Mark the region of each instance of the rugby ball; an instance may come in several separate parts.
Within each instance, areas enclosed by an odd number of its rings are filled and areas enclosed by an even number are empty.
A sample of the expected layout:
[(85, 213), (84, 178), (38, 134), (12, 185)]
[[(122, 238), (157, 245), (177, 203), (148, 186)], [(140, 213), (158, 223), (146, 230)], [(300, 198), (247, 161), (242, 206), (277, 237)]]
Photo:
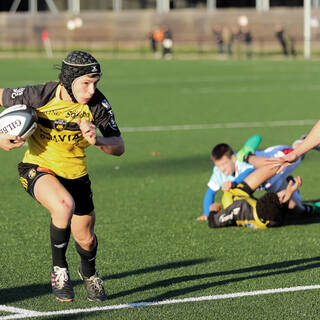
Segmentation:
[(20, 105), (15, 105), (7, 108), (0, 113), (0, 133), (8, 134), (12, 135), (19, 136), (23, 139), (26, 139), (31, 136), (37, 127), (37, 116), (34, 108), (25, 105), (19, 104)]

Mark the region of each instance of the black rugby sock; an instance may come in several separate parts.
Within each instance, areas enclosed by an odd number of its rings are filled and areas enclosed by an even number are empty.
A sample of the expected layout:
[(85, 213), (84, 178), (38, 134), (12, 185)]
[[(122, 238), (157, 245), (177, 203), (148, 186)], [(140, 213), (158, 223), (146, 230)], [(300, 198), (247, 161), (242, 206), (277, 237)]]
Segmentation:
[(70, 237), (70, 226), (64, 229), (57, 228), (56, 225), (55, 227), (51, 221), (50, 228), (50, 234), (51, 244), (52, 256), (53, 266), (58, 266), (64, 268), (68, 268), (68, 265), (66, 259), (66, 252), (68, 244)]
[(95, 264), (97, 251), (98, 243), (97, 237), (95, 235), (95, 246), (89, 251), (85, 250), (82, 248), (80, 246), (76, 241), (75, 243), (76, 249), (81, 258), (81, 270), (82, 274), (86, 277), (90, 277), (95, 274)]

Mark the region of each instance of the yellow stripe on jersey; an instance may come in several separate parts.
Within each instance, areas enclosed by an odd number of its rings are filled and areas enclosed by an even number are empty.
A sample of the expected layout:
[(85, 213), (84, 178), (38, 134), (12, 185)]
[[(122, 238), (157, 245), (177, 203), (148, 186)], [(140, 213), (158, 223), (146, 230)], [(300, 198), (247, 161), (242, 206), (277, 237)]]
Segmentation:
[(252, 227), (252, 228), (267, 229), (267, 225), (263, 223), (259, 220), (239, 220), (237, 221), (236, 222), (237, 226)]
[[(64, 101), (60, 99), (61, 85), (58, 85), (56, 92), (55, 97), (45, 105), (36, 109), (39, 120), (38, 127), (35, 132), (28, 140), (29, 148), (24, 157), (23, 162), (36, 164), (42, 167), (48, 168), (58, 175), (70, 179), (75, 179), (83, 176), (87, 174), (87, 166), (85, 160), (85, 154), (84, 149), (90, 145), (83, 136), (80, 130), (67, 130), (67, 124), (75, 125), (78, 119), (84, 119), (93, 121), (93, 117), (88, 105), (82, 105), (78, 103)], [(48, 127), (44, 125), (46, 123), (53, 123), (53, 127)]]

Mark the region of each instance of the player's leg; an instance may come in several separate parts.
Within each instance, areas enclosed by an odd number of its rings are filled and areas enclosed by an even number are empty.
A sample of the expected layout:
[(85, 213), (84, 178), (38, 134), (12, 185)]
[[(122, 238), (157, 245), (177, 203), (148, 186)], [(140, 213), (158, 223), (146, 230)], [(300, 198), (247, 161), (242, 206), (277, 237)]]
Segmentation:
[(74, 296), (68, 269), (68, 265), (66, 259), (66, 253), (70, 237), (70, 223), (74, 207), (74, 202), (72, 197), (68, 191), (61, 184), (56, 177), (50, 174), (47, 174), (40, 177), (36, 182), (34, 186), (34, 195), (37, 201), (47, 209), (48, 209), (51, 215), (50, 234), (52, 254), (52, 264), (51, 281), (53, 293), (59, 301), (68, 302), (73, 300)]
[(81, 263), (78, 270), (79, 274), (85, 285), (88, 299), (94, 301), (102, 301), (106, 300), (106, 297), (102, 281), (99, 277), (95, 267), (96, 255), (97, 255), (98, 241), (94, 232), (95, 218), (94, 204), (92, 198), (91, 183), (88, 175), (72, 180), (59, 179), (70, 192), (75, 202), (75, 208), (71, 223), (71, 231), (76, 244), (76, 249), (81, 259)]
[(88, 277), (92, 276), (95, 272), (95, 261), (97, 250), (98, 242), (96, 237), (94, 233), (95, 215), (94, 210), (90, 214), (86, 215), (79, 215), (75, 214), (72, 218), (71, 227), (72, 234), (76, 244), (76, 248), (81, 258), (81, 264), (82, 270), (85, 276)]
[(55, 227), (63, 229), (69, 227), (74, 208), (74, 203), (73, 199), (71, 195), (59, 181), (56, 177), (50, 174), (48, 174), (40, 177), (36, 182), (34, 188), (34, 195), (37, 201), (49, 211), (51, 215), (52, 222)]
[(98, 242), (97, 238), (94, 233), (95, 215), (94, 209), (90, 214), (86, 215), (78, 215), (75, 213), (72, 218), (71, 224), (71, 228), (74, 239), (76, 243), (76, 247), (77, 251), (81, 258), (81, 263), (78, 269), (78, 272), (81, 278), (84, 282), (87, 293), (87, 298), (91, 301), (103, 301), (107, 300), (102, 280), (100, 279), (95, 267), (96, 256), (97, 254)]
[(237, 160), (243, 162), (246, 155), (247, 156), (248, 154), (252, 154), (255, 152), (259, 145), (261, 141), (261, 136), (257, 135), (253, 135), (255, 136), (252, 136), (247, 140), (243, 146), (237, 153)]
[(267, 180), (271, 178), (271, 177), (277, 173), (278, 167), (272, 167), (271, 165), (267, 165), (257, 169), (251, 173), (244, 180), (253, 191), (255, 190), (262, 184)]
[(250, 154), (250, 155), (246, 157), (245, 161), (250, 164), (254, 166), (255, 168), (259, 168), (264, 166), (268, 164), (268, 159), (267, 157), (254, 154)]

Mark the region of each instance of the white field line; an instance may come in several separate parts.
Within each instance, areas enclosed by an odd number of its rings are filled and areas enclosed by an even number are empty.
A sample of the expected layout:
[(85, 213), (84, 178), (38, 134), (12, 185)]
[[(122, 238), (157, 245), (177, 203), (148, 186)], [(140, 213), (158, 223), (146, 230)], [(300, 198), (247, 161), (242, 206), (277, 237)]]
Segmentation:
[(155, 126), (139, 127), (129, 127), (120, 129), (123, 132), (144, 132), (167, 131), (172, 131), (193, 130), (216, 129), (223, 129), (246, 128), (252, 128), (259, 127), (257, 128), (268, 127), (281, 127), (302, 126), (306, 126), (313, 125), (319, 120), (289, 120), (285, 121), (277, 121), (255, 122), (242, 122), (228, 123), (206, 124), (182, 125)]
[(204, 301), (220, 300), (225, 299), (244, 297), (249, 296), (256, 296), (260, 295), (280, 293), (302, 291), (320, 289), (320, 285), (313, 285), (309, 286), (303, 286), (284, 288), (280, 288), (263, 290), (244, 292), (239, 292), (228, 294), (224, 294), (208, 296), (193, 297), (181, 299), (176, 299), (153, 302), (142, 302), (126, 304), (112, 305), (101, 307), (97, 307), (82, 309), (74, 309), (58, 311), (46, 312), (39, 312), (30, 310), (22, 309), (0, 305), (0, 311), (9, 312), (17, 312), (18, 314), (11, 315), (5, 316), (0, 317), (0, 320), (15, 319), (21, 319), (52, 316), (63, 315), (97, 312), (102, 311), (122, 309), (131, 308), (151, 306), (167, 305), (181, 303), (186, 303)]
[[(182, 94), (190, 94), (194, 95), (195, 94), (195, 90), (199, 94), (216, 93), (245, 93), (249, 92), (254, 93), (260, 93), (277, 92), (281, 92), (284, 90), (280, 87), (282, 86), (275, 87), (271, 85), (272, 86), (257, 87), (255, 88), (251, 86), (246, 86), (230, 87), (220, 88), (212, 86), (210, 87), (203, 87), (194, 90), (190, 90), (190, 88), (183, 88), (180, 90)], [(294, 92), (301, 91), (306, 92), (319, 91), (319, 86), (317, 85), (311, 86), (309, 85), (305, 87), (303, 86), (295, 87), (291, 86), (288, 90), (290, 92)]]

